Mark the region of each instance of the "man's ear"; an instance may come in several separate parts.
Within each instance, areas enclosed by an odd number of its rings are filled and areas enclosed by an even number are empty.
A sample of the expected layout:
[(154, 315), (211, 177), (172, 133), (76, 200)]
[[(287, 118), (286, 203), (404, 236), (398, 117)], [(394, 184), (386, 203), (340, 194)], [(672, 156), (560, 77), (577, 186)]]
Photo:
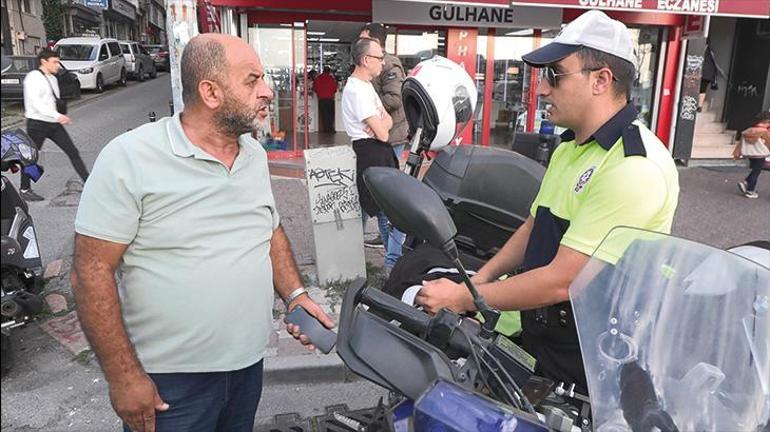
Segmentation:
[(216, 109), (222, 106), (224, 94), (220, 86), (216, 82), (209, 80), (201, 80), (198, 85), (198, 90), (200, 98), (204, 105), (211, 109)]
[(611, 71), (607, 68), (603, 68), (591, 74), (593, 75), (592, 86), (592, 90), (594, 95), (601, 95), (612, 91), (613, 76)]

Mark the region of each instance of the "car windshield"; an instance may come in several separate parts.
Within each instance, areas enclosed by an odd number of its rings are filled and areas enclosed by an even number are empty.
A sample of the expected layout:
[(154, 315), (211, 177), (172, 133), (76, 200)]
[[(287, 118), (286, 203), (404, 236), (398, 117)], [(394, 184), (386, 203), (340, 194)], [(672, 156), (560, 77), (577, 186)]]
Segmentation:
[(35, 67), (35, 58), (15, 57), (11, 57), (12, 63), (11, 67), (5, 73), (22, 72), (27, 72), (33, 70)]
[(163, 47), (159, 47), (155, 46), (156, 47), (147, 47), (148, 51), (152, 54), (156, 54), (162, 51), (164, 51)]
[(93, 60), (96, 56), (96, 45), (68, 45), (58, 45), (55, 49), (60, 56), (60, 60)]
[(130, 46), (127, 44), (121, 44), (121, 49), (123, 53), (124, 54), (131, 54)]

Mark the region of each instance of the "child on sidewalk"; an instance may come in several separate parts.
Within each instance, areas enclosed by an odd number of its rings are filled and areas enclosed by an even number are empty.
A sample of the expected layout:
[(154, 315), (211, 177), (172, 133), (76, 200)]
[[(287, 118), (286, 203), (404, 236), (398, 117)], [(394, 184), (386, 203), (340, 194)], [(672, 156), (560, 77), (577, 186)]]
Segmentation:
[(758, 178), (761, 173), (766, 156), (770, 156), (770, 111), (763, 111), (757, 115), (755, 124), (742, 132), (740, 141), (736, 145), (733, 154), (734, 160), (743, 157), (749, 158), (749, 164), (751, 171), (744, 181), (739, 182), (738, 187), (745, 197), (754, 199), (759, 197), (756, 188)]

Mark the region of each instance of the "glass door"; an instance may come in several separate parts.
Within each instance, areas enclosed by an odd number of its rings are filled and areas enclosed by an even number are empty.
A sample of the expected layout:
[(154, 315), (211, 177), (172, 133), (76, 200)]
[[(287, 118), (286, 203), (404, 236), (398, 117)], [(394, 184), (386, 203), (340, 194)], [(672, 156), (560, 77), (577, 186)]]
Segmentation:
[(259, 55), (265, 71), (266, 78), (272, 86), (274, 93), (274, 99), (270, 107), (269, 130), (257, 131), (257, 137), (267, 151), (295, 149), (294, 101), (295, 88), (293, 62), (293, 31), (291, 23), (287, 25), (275, 24), (270, 25), (262, 24), (251, 24), (248, 29), (248, 41), (251, 46)]
[(634, 81), (631, 91), (631, 100), (639, 112), (639, 119), (647, 126), (651, 128), (658, 60), (660, 54), (659, 49), (661, 41), (661, 29), (658, 27), (646, 26), (648, 27), (634, 28), (629, 29), (636, 46), (636, 50), (637, 62), (636, 66), (637, 72), (637, 77)]

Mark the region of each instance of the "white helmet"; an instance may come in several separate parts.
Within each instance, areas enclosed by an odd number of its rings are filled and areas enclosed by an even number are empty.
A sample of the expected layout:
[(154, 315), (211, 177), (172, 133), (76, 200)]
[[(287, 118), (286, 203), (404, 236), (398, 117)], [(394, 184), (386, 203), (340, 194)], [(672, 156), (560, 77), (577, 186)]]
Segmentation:
[(440, 56), (433, 57), (416, 65), (404, 82), (402, 88), (402, 98), (411, 137), (422, 126), (422, 141), (430, 143), (430, 150), (437, 150), (450, 144), (471, 121), (476, 107), (477, 91), (473, 80), (459, 64)]

